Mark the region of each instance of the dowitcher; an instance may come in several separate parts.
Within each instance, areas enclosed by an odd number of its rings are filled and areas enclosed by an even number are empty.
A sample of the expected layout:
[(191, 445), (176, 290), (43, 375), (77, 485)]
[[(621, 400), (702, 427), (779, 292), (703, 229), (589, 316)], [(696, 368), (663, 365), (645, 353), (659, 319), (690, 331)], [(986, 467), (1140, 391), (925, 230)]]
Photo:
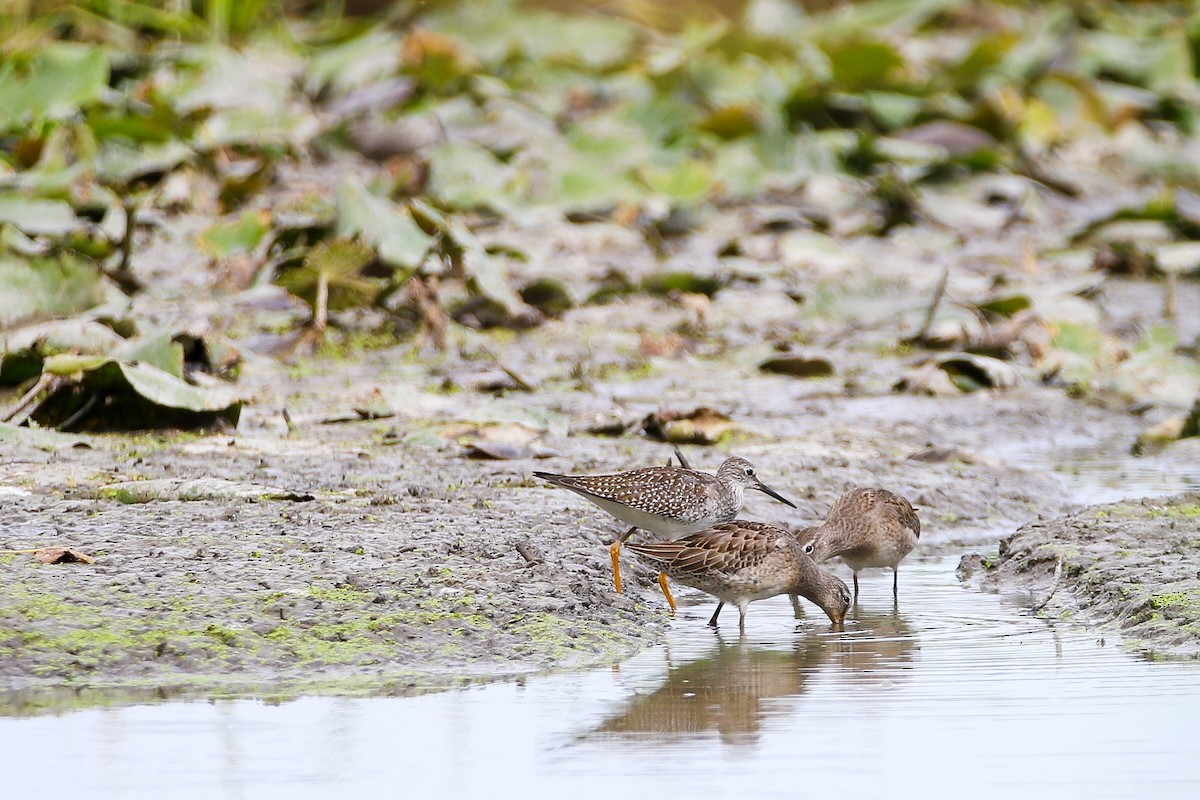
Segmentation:
[(845, 493), (833, 505), (823, 524), (802, 530), (796, 537), (804, 551), (818, 562), (840, 556), (853, 572), (854, 601), (857, 602), (859, 591), (858, 574), (861, 569), (872, 567), (891, 567), (893, 571), (893, 598), (898, 599), (898, 565), (917, 545), (920, 533), (920, 522), (915, 510), (906, 499), (884, 489), (855, 488)]
[(657, 565), (666, 575), (681, 583), (714, 595), (721, 602), (708, 624), (715, 627), (720, 610), (727, 601), (739, 609), (739, 630), (744, 631), (746, 611), (750, 602), (783, 594), (803, 596), (820, 606), (835, 625), (841, 625), (851, 602), (850, 591), (841, 579), (819, 567), (790, 532), (764, 523), (737, 520), (719, 524), (707, 530), (668, 542), (630, 543), (629, 549)]
[[(734, 519), (742, 508), (746, 489), (758, 490), (790, 506), (794, 504), (764, 484), (758, 477), (752, 464), (741, 457), (730, 457), (723, 462), (715, 475), (685, 468), (657, 467), (638, 469), (614, 474), (587, 476), (570, 476), (534, 471), (535, 476), (577, 493), (632, 527), (610, 546), (616, 592), (621, 591), (618, 555), (622, 545), (639, 528), (659, 538), (671, 540), (690, 535)], [(666, 577), (660, 573), (659, 582), (673, 610), (675, 605), (666, 584)]]

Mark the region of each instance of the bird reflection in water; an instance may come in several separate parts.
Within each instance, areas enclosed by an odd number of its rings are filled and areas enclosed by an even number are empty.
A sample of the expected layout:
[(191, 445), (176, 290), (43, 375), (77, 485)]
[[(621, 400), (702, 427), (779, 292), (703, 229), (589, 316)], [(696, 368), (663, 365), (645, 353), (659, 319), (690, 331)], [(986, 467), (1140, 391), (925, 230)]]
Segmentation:
[(776, 649), (742, 639), (729, 643), (720, 637), (714, 654), (671, 668), (664, 683), (651, 693), (632, 697), (622, 712), (609, 718), (585, 738), (600, 736), (646, 736), (672, 742), (715, 732), (726, 744), (745, 745), (756, 743), (763, 721), (780, 707), (779, 701), (802, 696), (809, 681), (822, 671), (848, 673), (856, 681), (898, 680), (912, 665), (919, 644), (909, 625), (898, 613), (872, 614), (860, 611), (848, 620), (846, 633), (822, 636), (801, 632), (791, 649)]
[(840, 673), (841, 677), (857, 682), (874, 683), (883, 680), (898, 682), (909, 675), (921, 647), (915, 632), (898, 610), (893, 609), (887, 612), (868, 612), (856, 607), (847, 618), (847, 633), (828, 641), (834, 652), (829, 660), (829, 668)]

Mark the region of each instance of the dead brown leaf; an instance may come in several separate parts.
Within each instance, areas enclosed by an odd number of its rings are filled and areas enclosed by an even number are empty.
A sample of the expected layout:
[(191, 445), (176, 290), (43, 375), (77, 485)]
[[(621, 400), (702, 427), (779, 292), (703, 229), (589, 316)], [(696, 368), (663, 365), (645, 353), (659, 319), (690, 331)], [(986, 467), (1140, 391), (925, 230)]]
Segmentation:
[(690, 339), (675, 333), (668, 333), (663, 335), (643, 334), (640, 339), (640, 352), (647, 357), (654, 357), (677, 358), (690, 352), (694, 349), (695, 343)]
[(788, 354), (767, 360), (760, 365), (760, 369), (769, 372), (788, 375), (799, 378), (818, 378), (832, 376), (835, 371), (832, 362), (821, 356), (809, 357), (798, 354)]
[(642, 429), (652, 438), (671, 443), (714, 444), (738, 427), (728, 416), (709, 407), (701, 407), (689, 412), (659, 411), (646, 417), (642, 422)]
[(44, 547), (33, 551), (33, 557), (39, 562), (48, 564), (71, 563), (80, 563), (89, 564), (94, 563), (95, 558), (68, 547)]

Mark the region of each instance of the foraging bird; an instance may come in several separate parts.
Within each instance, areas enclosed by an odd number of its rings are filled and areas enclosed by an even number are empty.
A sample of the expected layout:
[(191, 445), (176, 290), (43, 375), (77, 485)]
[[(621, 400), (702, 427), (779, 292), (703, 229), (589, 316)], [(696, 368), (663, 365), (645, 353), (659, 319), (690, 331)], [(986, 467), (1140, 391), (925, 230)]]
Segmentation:
[[(570, 476), (541, 472), (532, 473), (537, 477), (581, 495), (632, 527), (610, 546), (616, 592), (621, 591), (618, 555), (621, 547), (638, 527), (662, 539), (677, 539), (734, 519), (742, 508), (746, 489), (758, 490), (794, 508), (794, 504), (761, 482), (749, 461), (739, 457), (730, 457), (725, 460), (714, 475), (684, 468), (660, 467), (637, 469), (621, 473), (591, 476)], [(660, 573), (659, 582), (673, 611), (675, 605), (666, 584), (666, 577)]]
[(750, 602), (783, 594), (803, 596), (820, 606), (835, 625), (841, 625), (851, 602), (849, 589), (841, 579), (819, 567), (790, 532), (764, 523), (736, 519), (674, 541), (628, 544), (629, 549), (655, 564), (668, 576), (684, 584), (716, 596), (721, 602), (708, 624), (715, 627), (719, 613), (725, 602), (735, 604), (739, 610), (739, 630), (744, 631), (746, 611)]
[(808, 528), (796, 535), (804, 551), (818, 562), (840, 556), (853, 572), (854, 603), (859, 593), (858, 572), (867, 567), (891, 567), (893, 571), (893, 598), (898, 598), (898, 565), (917, 545), (920, 533), (920, 521), (912, 505), (904, 498), (884, 489), (855, 488), (845, 493), (833, 504), (825, 521), (820, 525)]

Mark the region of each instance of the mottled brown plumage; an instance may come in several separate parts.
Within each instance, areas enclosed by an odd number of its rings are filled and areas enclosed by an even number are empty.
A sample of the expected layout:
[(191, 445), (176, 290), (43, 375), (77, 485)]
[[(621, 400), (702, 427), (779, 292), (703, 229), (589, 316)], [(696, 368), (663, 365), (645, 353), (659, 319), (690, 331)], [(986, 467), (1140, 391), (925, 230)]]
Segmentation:
[[(612, 474), (589, 476), (571, 476), (535, 471), (535, 476), (581, 495), (632, 527), (611, 548), (616, 591), (621, 592), (618, 556), (622, 544), (638, 528), (664, 539), (675, 539), (702, 531), (720, 523), (734, 519), (743, 506), (745, 489), (761, 491), (790, 506), (794, 504), (760, 482), (751, 463), (740, 457), (730, 457), (723, 462), (715, 475), (688, 469), (668, 467), (653, 467)], [(665, 588), (665, 580), (659, 579), (673, 609), (674, 604)]]
[(838, 556), (853, 570), (854, 600), (858, 597), (858, 571), (870, 567), (891, 567), (893, 571), (893, 596), (898, 597), (898, 565), (919, 542), (920, 522), (915, 510), (906, 499), (884, 489), (855, 488), (845, 493), (833, 504), (825, 521), (820, 525), (805, 529), (796, 536), (804, 551), (819, 562)]
[[(746, 608), (750, 602), (782, 594), (804, 596), (821, 607), (836, 625), (842, 622), (851, 600), (848, 588), (839, 578), (821, 569), (789, 532), (763, 523), (738, 520), (717, 525), (712, 528), (674, 541), (629, 544), (628, 548), (655, 564), (672, 579), (714, 595), (723, 603), (728, 602), (737, 605), (740, 615), (739, 628), (744, 630)], [(717, 613), (709, 623), (715, 625)]]
[(662, 538), (676, 538), (698, 532), (734, 518), (743, 506), (745, 489), (757, 489), (793, 507), (792, 503), (769, 488), (758, 479), (753, 466), (745, 459), (732, 457), (725, 460), (714, 476), (694, 470), (669, 467), (653, 467), (612, 474), (588, 476), (570, 476), (534, 471), (535, 476), (580, 494), (623, 521)]

